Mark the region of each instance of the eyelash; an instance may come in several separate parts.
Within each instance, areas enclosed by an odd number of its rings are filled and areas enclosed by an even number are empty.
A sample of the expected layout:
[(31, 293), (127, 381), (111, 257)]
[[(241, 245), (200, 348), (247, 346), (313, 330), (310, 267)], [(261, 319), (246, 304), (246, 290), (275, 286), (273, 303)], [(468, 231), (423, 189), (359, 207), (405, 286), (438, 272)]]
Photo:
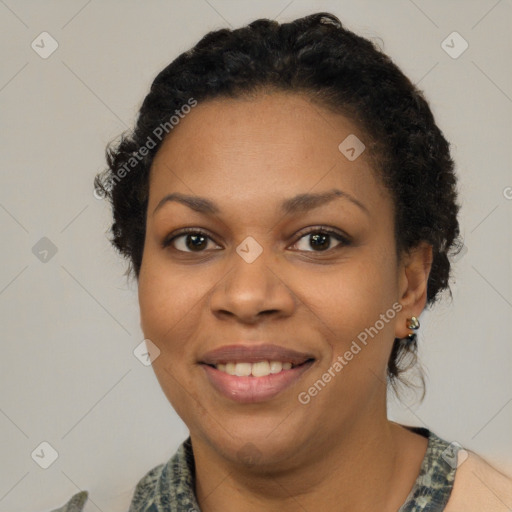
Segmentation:
[[(308, 228), (298, 233), (298, 237), (293, 245), (295, 245), (303, 238), (312, 234), (320, 234), (332, 236), (335, 239), (342, 244), (325, 250), (316, 251), (312, 250), (308, 251), (300, 251), (302, 252), (325, 253), (342, 247), (351, 245), (351, 240), (345, 235), (335, 230), (321, 226), (316, 226), (318, 227)], [(162, 248), (164, 249), (169, 247), (177, 239), (188, 234), (193, 234), (203, 236), (215, 242), (208, 233), (198, 228), (185, 228), (167, 237), (162, 243)], [(182, 251), (178, 249), (175, 249), (176, 251), (189, 254), (197, 252), (198, 253), (205, 252), (207, 251)]]

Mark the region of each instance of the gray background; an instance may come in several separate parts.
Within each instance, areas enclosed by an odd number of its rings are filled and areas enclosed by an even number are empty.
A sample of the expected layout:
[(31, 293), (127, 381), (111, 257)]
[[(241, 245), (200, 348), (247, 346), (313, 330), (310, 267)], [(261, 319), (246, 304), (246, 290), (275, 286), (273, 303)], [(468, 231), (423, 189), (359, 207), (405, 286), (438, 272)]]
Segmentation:
[[(0, 0), (0, 33), (3, 64), (0, 70), (0, 100), (2, 132), (0, 207), (2, 258), (0, 273), (1, 356), (0, 363), (0, 430), (1, 434), (0, 511), (43, 511), (59, 506), (81, 488), (91, 491), (86, 511), (126, 511), (136, 482), (152, 467), (168, 459), (188, 432), (163, 396), (151, 368), (143, 365), (132, 353), (143, 338), (139, 324), (136, 286), (124, 277), (125, 264), (108, 244), (105, 233), (110, 223), (109, 205), (93, 196), (92, 179), (104, 166), (104, 145), (133, 123), (137, 109), (157, 72), (208, 31), (230, 25), (236, 27), (261, 16), (286, 21), (318, 11), (331, 11), (359, 35), (376, 39), (407, 75), (424, 90), (442, 130), (453, 145), (463, 205), (460, 220), (467, 249), (454, 268), (453, 303), (448, 298), (421, 316), (420, 355), (427, 372), (427, 397), (421, 406), (411, 399), (390, 402), (390, 417), (408, 424), (424, 426), (481, 454), (499, 468), (512, 474), (512, 349), (510, 329), (512, 318), (512, 281), (511, 66), (511, 0), (450, 1), (244, 1), (225, 0), (153, 1), (31, 1)], [(44, 60), (30, 45), (45, 30), (59, 43), (56, 51)], [(447, 54), (441, 43), (455, 30), (470, 44), (457, 59)], [(50, 452), (33, 451), (46, 440), (59, 454), (48, 470), (38, 466)], [(447, 40), (456, 52), (461, 42)]]

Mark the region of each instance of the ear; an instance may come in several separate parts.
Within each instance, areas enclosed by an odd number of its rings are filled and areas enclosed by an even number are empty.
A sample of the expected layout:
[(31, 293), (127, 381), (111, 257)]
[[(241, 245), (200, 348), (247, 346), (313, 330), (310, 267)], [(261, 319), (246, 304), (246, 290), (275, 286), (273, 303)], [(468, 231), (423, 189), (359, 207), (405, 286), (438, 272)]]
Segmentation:
[(413, 331), (407, 327), (408, 321), (412, 316), (419, 317), (426, 304), (427, 296), (427, 285), (433, 259), (432, 252), (432, 246), (426, 242), (420, 242), (417, 246), (404, 253), (399, 264), (399, 301), (403, 308), (397, 316), (397, 321), (395, 325), (395, 337), (400, 338), (404, 338)]

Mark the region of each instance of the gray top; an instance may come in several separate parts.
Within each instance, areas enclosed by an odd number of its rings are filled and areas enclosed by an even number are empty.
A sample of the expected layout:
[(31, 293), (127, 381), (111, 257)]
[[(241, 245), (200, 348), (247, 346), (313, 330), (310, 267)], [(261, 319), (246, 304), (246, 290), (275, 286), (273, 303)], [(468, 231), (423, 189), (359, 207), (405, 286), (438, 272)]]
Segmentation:
[[(195, 468), (191, 440), (189, 436), (180, 446), (177, 451), (169, 461), (152, 469), (138, 483), (128, 512), (201, 512), (194, 491)], [(428, 439), (428, 445), (418, 477), (407, 499), (397, 512), (435, 512), (444, 510), (452, 490), (457, 464), (457, 453), (461, 447), (457, 444), (450, 444), (427, 429), (416, 427), (406, 427)], [(82, 512), (88, 495), (87, 491), (82, 491), (72, 497), (67, 504), (52, 512)]]

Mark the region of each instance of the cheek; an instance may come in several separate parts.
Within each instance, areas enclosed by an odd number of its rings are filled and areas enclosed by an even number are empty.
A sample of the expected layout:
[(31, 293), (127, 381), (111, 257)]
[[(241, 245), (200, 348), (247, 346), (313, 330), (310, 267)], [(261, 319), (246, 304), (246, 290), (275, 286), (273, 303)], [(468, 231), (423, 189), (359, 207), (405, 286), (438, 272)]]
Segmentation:
[[(308, 306), (316, 310), (321, 320), (330, 327), (328, 331), (328, 339), (333, 351), (333, 360), (344, 354), (351, 348), (358, 355), (346, 355), (362, 364), (377, 369), (386, 363), (391, 344), (394, 338), (394, 325), (396, 313), (392, 307), (396, 300), (396, 275), (391, 257), (375, 254), (352, 260), (331, 274), (316, 278), (317, 286), (309, 286), (310, 291), (306, 295), (309, 301)], [(356, 341), (361, 350), (351, 344)]]
[(309, 283), (308, 296), (318, 304), (318, 309), (325, 312), (331, 320), (338, 320), (338, 326), (363, 325), (372, 319), (372, 323), (391, 306), (394, 296), (393, 273), (388, 260), (375, 255), (366, 257), (361, 253), (359, 256), (338, 267), (335, 271), (331, 271), (321, 276), (317, 276), (315, 280)]
[(164, 345), (175, 344), (175, 340), (185, 339), (182, 336), (184, 329), (190, 337), (191, 325), (195, 325), (203, 300), (214, 283), (207, 273), (197, 267), (180, 268), (179, 266), (172, 265), (162, 257), (154, 257), (149, 253), (141, 269), (138, 292), (141, 318), (141, 326), (145, 336), (151, 339), (152, 337)]
[(149, 339), (160, 349), (160, 354), (153, 362), (152, 367), (163, 391), (171, 404), (180, 416), (190, 422), (190, 409), (195, 409), (195, 415), (200, 417), (205, 414), (198, 398), (190, 400), (195, 395), (194, 386), (195, 359), (191, 340), (199, 336), (198, 330), (200, 326), (199, 316), (205, 297), (212, 285), (200, 270), (182, 269), (175, 265), (171, 265), (161, 256), (147, 253), (140, 272), (138, 293), (142, 328), (145, 338)]

